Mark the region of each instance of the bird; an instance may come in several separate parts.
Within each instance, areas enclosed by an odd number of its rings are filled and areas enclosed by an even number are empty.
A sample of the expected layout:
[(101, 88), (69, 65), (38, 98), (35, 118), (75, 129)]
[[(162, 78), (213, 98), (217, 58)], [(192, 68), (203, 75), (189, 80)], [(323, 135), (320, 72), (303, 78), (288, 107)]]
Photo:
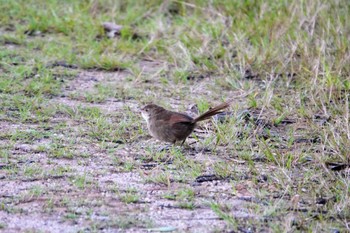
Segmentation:
[(181, 146), (183, 145), (187, 137), (192, 133), (196, 126), (198, 122), (206, 120), (215, 115), (221, 113), (223, 109), (230, 107), (230, 102), (225, 102), (215, 107), (210, 109), (196, 118), (192, 118), (192, 117), (185, 114), (167, 110), (162, 107), (152, 103), (145, 106), (141, 108), (141, 112), (142, 116), (146, 121), (148, 130), (151, 136), (161, 141), (169, 142), (174, 144), (178, 141), (182, 141)]

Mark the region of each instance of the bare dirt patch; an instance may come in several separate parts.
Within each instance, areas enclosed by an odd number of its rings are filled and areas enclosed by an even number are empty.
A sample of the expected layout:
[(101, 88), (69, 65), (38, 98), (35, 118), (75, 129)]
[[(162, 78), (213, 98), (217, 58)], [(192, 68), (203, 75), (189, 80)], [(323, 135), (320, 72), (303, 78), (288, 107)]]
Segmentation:
[[(138, 144), (145, 145), (142, 139), (131, 144), (105, 143), (105, 148), (97, 141), (86, 138), (89, 128), (84, 125), (87, 121), (77, 116), (75, 120), (72, 116), (78, 113), (80, 108), (96, 108), (105, 116), (115, 117), (127, 106), (137, 114), (138, 103), (131, 99), (119, 101), (113, 94), (100, 102), (90, 102), (84, 97), (85, 93), (94, 93), (100, 84), (107, 86), (120, 87), (129, 74), (122, 72), (92, 72), (82, 71), (77, 77), (65, 84), (62, 95), (50, 99), (47, 104), (58, 108), (57, 114), (49, 120), (51, 127), (45, 129), (40, 124), (1, 122), (1, 128), (4, 135), (12, 135), (16, 132), (21, 140), (8, 147), (10, 154), (8, 160), (1, 169), (1, 193), (3, 208), (0, 215), (6, 231), (28, 231), (38, 229), (51, 232), (59, 232), (64, 228), (68, 233), (83, 230), (103, 229), (108, 232), (116, 228), (125, 228), (131, 231), (150, 228), (167, 227), (183, 231), (193, 231), (209, 232), (215, 229), (223, 229), (227, 224), (210, 209), (210, 200), (224, 200), (229, 197), (230, 185), (226, 182), (217, 182), (213, 185), (202, 183), (192, 184), (195, 179), (179, 182), (170, 179), (168, 184), (158, 184), (146, 181), (163, 172), (156, 160), (151, 170), (143, 170), (144, 163), (139, 160), (146, 153), (143, 146), (133, 147)], [(191, 190), (198, 199), (173, 200), (163, 196), (175, 193), (180, 189)], [(191, 157), (201, 163), (209, 165), (214, 163), (215, 157), (211, 158), (207, 152), (189, 150)], [(141, 65), (142, 72), (150, 73), (163, 68), (157, 63), (149, 67), (149, 62)], [(237, 212), (237, 216), (250, 217), (249, 213), (241, 208)], [(122, 172), (126, 163), (133, 164), (132, 172)], [(244, 203), (244, 201), (234, 200), (234, 207)], [(158, 147), (158, 143), (151, 139), (154, 148)], [(64, 106), (66, 113), (59, 106)], [(1, 143), (6, 143), (6, 136)], [(187, 207), (186, 202), (192, 202)]]
[[(280, 175), (277, 168), (266, 162), (272, 159), (256, 152), (249, 160), (242, 160), (239, 147), (227, 148), (223, 146), (207, 147), (198, 141), (211, 140), (215, 126), (209, 122), (203, 124), (194, 132), (197, 138), (189, 137), (188, 142), (191, 146), (162, 151), (162, 144), (150, 138), (147, 133), (130, 137), (130, 132), (141, 128), (145, 129), (144, 125), (129, 124), (116, 139), (109, 138), (122, 122), (121, 117), (125, 115), (125, 109), (131, 109), (129, 113), (140, 119), (138, 109), (140, 103), (133, 99), (119, 99), (113, 93), (101, 101), (91, 102), (85, 98), (84, 93), (95, 93), (99, 85), (122, 87), (127, 78), (127, 73), (95, 72), (83, 71), (73, 80), (65, 84), (62, 95), (49, 99), (48, 104), (57, 108), (57, 113), (49, 120), (51, 127), (44, 127), (39, 124), (25, 123), (1, 122), (0, 126), (3, 134), (2, 143), (8, 143), (12, 137), (18, 137), (18, 141), (7, 147), (9, 151), (8, 159), (1, 163), (0, 178), (2, 211), (0, 211), (0, 218), (5, 229), (10, 232), (39, 229), (50, 232), (60, 232), (64, 228), (66, 232), (87, 231), (96, 231), (113, 232), (115, 228), (130, 232), (138, 232), (148, 229), (157, 231), (168, 230), (202, 232), (224, 231), (235, 225), (232, 219), (263, 222), (269, 219), (250, 210), (256, 208), (265, 211), (268, 202), (276, 200), (284, 208), (294, 208), (293, 204), (296, 197), (284, 194), (274, 182), (274, 173)], [(235, 117), (245, 124), (253, 123), (255, 127), (247, 133), (258, 137), (251, 137), (252, 146), (256, 146), (259, 137), (267, 140), (282, 152), (298, 153), (300, 143), (310, 143), (311, 148), (318, 142), (305, 133), (305, 123), (292, 119), (284, 119), (277, 123), (270, 120), (272, 116), (262, 110), (238, 110), (228, 113), (227, 117)], [(209, 79), (193, 82), (194, 88), (190, 88), (194, 93), (203, 91), (213, 81)], [(297, 178), (301, 168), (286, 172), (285, 176)], [(295, 128), (295, 141), (289, 146), (290, 136), (287, 132)], [(244, 132), (238, 130), (234, 140), (238, 140)], [(254, 192), (258, 186), (262, 190), (261, 197)], [(128, 84), (135, 88), (141, 84), (137, 82)], [(195, 115), (197, 110), (189, 109), (189, 114)], [(180, 101), (174, 100), (173, 106), (181, 105)], [(236, 107), (243, 105), (238, 97)], [(98, 134), (110, 131), (104, 138)], [(253, 228), (247, 227), (239, 230), (248, 231)], [(256, 160), (254, 168), (248, 165)], [(123, 135), (129, 135), (127, 140), (123, 140)], [(104, 124), (98, 125), (101, 120), (105, 120)], [(248, 115), (243, 118), (241, 112)], [(226, 94), (233, 95), (233, 91)]]

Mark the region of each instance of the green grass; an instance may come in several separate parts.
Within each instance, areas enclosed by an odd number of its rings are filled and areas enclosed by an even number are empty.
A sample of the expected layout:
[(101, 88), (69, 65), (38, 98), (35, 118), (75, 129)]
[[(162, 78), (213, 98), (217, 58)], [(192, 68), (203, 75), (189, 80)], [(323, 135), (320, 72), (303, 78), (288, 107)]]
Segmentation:
[[(58, 219), (63, 224), (77, 223), (76, 231), (94, 231), (123, 229), (144, 230), (149, 226), (164, 227), (158, 219), (165, 219), (157, 201), (167, 201), (173, 216), (202, 208), (216, 214), (217, 218), (205, 231), (293, 231), (310, 232), (349, 231), (349, 212), (350, 188), (349, 177), (350, 119), (349, 4), (346, 0), (332, 1), (235, 1), (135, 1), (90, 0), (84, 1), (0, 0), (0, 100), (0, 185), (5, 187), (0, 207), (0, 217), (10, 218), (32, 212), (46, 219)], [(185, 147), (174, 146), (167, 150), (159, 150), (166, 145), (150, 138), (138, 108), (151, 101), (168, 109), (196, 115), (225, 100), (233, 100), (226, 120), (201, 122)], [(106, 36), (102, 26), (102, 22), (113, 22), (123, 26), (121, 34), (112, 39)], [(220, 179), (201, 183), (196, 178), (206, 175)], [(0, 222), (0, 229), (13, 231), (10, 224)], [(203, 230), (181, 227), (178, 230)], [(240, 210), (235, 205), (235, 201), (240, 201)], [(51, 231), (42, 225), (42, 231)], [(46, 208), (40, 209), (43, 202)]]

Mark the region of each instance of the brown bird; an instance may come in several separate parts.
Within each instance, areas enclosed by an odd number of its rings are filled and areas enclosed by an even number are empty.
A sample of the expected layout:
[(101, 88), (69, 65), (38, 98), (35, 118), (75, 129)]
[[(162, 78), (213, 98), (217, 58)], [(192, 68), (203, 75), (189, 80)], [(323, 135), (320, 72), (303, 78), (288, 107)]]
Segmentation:
[(196, 118), (193, 118), (185, 114), (167, 110), (161, 107), (154, 104), (149, 104), (143, 107), (141, 110), (143, 118), (147, 121), (147, 126), (150, 133), (153, 137), (159, 140), (174, 143), (177, 141), (182, 141), (182, 146), (185, 141), (187, 137), (191, 134), (196, 126), (197, 122), (205, 120), (221, 112), (225, 108), (229, 107), (230, 103), (226, 102), (215, 107), (210, 109), (206, 112)]

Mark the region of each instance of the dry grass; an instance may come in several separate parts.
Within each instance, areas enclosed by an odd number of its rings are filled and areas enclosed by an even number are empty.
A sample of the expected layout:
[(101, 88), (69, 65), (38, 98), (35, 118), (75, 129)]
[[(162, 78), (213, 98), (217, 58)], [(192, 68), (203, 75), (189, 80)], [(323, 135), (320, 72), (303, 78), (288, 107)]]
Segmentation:
[[(350, 28), (349, 4), (346, 0), (332, 1), (209, 1), (144, 1), (141, 5), (139, 1), (4, 1), (0, 5), (0, 81), (0, 227), (4, 231), (42, 231), (57, 232), (114, 231), (173, 230), (193, 232), (350, 232), (350, 158), (349, 96), (350, 92), (350, 54), (349, 50)], [(159, 151), (165, 145), (150, 138), (137, 108), (148, 102), (154, 102), (168, 108), (195, 115), (220, 102), (233, 98), (234, 102), (224, 121), (208, 121), (201, 125), (187, 142), (192, 146), (184, 148), (173, 147), (165, 151)], [(108, 38), (104, 33), (100, 23), (110, 21), (125, 26), (117, 38)]]

